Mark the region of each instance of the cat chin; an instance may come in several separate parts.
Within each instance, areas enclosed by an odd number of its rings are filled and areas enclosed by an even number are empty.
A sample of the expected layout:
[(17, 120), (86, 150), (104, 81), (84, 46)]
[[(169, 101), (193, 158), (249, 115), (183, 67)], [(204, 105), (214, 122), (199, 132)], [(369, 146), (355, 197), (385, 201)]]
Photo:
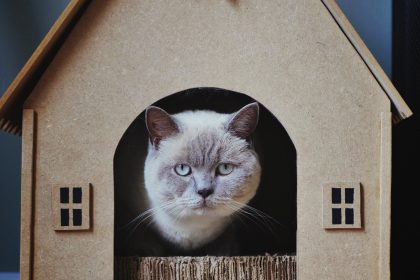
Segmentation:
[(227, 217), (232, 215), (233, 213), (232, 211), (215, 207), (200, 207), (198, 208), (186, 208), (183, 210), (181, 215), (178, 214), (177, 219), (185, 220), (203, 217), (215, 218), (219, 217)]
[(217, 217), (227, 217), (232, 215), (233, 213), (232, 211), (228, 211), (225, 209), (214, 208), (204, 207), (206, 208), (193, 209), (191, 214), (195, 216)]
[(154, 213), (155, 224), (158, 230), (165, 239), (176, 245), (188, 250), (197, 248), (216, 238), (226, 227), (229, 223), (229, 219), (216, 214), (218, 212), (214, 209), (198, 209), (184, 208), (182, 215), (179, 215), (175, 217), (166, 212), (159, 212)]

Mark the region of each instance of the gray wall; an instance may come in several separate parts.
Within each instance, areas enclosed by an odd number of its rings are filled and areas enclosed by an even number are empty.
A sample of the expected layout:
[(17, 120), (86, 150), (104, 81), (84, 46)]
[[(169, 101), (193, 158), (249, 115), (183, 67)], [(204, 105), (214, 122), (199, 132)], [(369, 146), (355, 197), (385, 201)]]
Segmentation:
[(353, 25), (383, 68), (390, 78), (391, 77), (392, 65), (392, 0), (336, 0)]
[[(68, 2), (68, 0), (0, 0), (0, 93), (4, 92), (15, 76)], [(19, 233), (20, 199), (20, 163), (21, 153), (20, 138), (0, 131), (0, 267), (0, 271), (18, 271), (19, 265)], [(387, 73), (391, 76), (392, 9), (392, 0), (337, 0), (344, 11)]]

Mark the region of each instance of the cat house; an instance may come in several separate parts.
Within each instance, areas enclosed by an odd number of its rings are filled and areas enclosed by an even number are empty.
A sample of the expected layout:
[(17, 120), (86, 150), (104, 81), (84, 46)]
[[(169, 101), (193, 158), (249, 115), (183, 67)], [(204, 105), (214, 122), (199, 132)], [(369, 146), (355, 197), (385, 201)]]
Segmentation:
[[(22, 135), (21, 279), (114, 279), (178, 279), (182, 277), (195, 279), (389, 279), (390, 244), (391, 148), (391, 124), (411, 116), (410, 110), (344, 15), (334, 0), (232, 1), (136, 1), (132, 0), (94, 1), (72, 0), (14, 81), (0, 100), (0, 129)], [(266, 164), (272, 175), (265, 181), (281, 188), (283, 183), (292, 185), (292, 190), (283, 194), (267, 189), (267, 198), (280, 209), (287, 205), (295, 227), (290, 247), (294, 252), (286, 254), (235, 256), (132, 257), (116, 258), (114, 252), (115, 223), (118, 211), (115, 200), (119, 185), (128, 178), (123, 167), (130, 162), (119, 160), (129, 158), (131, 144), (136, 143), (136, 128), (144, 123), (142, 111), (153, 104), (175, 111), (193, 104), (228, 112), (254, 100), (261, 105), (264, 123), (273, 122), (274, 130), (263, 126), (266, 154), (280, 155)], [(284, 157), (292, 160), (280, 163)]]

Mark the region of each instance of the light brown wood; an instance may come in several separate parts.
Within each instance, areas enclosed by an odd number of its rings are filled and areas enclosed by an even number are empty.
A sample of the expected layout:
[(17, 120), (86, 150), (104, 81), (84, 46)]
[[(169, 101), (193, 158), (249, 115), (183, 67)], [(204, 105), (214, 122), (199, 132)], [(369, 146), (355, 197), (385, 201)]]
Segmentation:
[(22, 136), (22, 156), (21, 187), (21, 225), (20, 248), (20, 280), (28, 280), (32, 279), (33, 257), (33, 210), (34, 180), (35, 161), (34, 157), (36, 137), (36, 122), (34, 110), (28, 109), (23, 110), (23, 126), (24, 132)]
[[(33, 274), (35, 279), (68, 279), (69, 275), (78, 279), (113, 279), (114, 188), (113, 163), (116, 147), (129, 126), (145, 108), (158, 100), (178, 91), (201, 86), (213, 86), (247, 94), (262, 104), (281, 122), (293, 141), (297, 154), (297, 269), (300, 279), (379, 279), (380, 254), (390, 254), (384, 249), (380, 251), (380, 206), (379, 199), (381, 130), (379, 113), (390, 111), (390, 100), (355, 49), (344, 35), (322, 2), (318, 0), (274, 1), (239, 1), (235, 7), (226, 1), (163, 1), (108, 0), (92, 2), (26, 101), (25, 107), (37, 110), (37, 123), (36, 186), (34, 216), (34, 264)], [(61, 182), (91, 182), (95, 192), (91, 207), (94, 224), (91, 231), (69, 232), (54, 231), (51, 226), (51, 186)], [(322, 185), (326, 182), (361, 182), (366, 202), (363, 206), (363, 227), (359, 230), (325, 230), (322, 226)]]
[(412, 112), (384, 71), (362, 39), (345, 15), (336, 2), (336, 0), (322, 0), (338, 24), (353, 46), (357, 51), (379, 83), (395, 107), (397, 115), (397, 120), (405, 119), (411, 116)]
[(391, 227), (391, 175), (392, 137), (392, 116), (390, 112), (383, 112), (381, 115), (381, 138), (380, 159), (381, 163), (380, 168), (380, 227), (379, 231), (380, 241), (379, 278), (382, 280), (390, 279), (390, 257)]

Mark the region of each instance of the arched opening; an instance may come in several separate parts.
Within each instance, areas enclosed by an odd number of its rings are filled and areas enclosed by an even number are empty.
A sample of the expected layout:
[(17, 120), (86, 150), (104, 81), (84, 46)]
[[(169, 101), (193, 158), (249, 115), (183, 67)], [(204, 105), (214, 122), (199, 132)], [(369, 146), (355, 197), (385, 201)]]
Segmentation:
[[(296, 150), (287, 132), (278, 120), (260, 103), (260, 108), (258, 125), (254, 133), (253, 142), (261, 164), (261, 181), (256, 195), (248, 204), (259, 211), (246, 210), (250, 212), (237, 216), (236, 227), (238, 233), (236, 237), (237, 241), (240, 245), (239, 255), (249, 256), (271, 254), (292, 255), (296, 254), (296, 227), (297, 223), (296, 204)], [(150, 220), (140, 225), (135, 222), (130, 224), (138, 215), (147, 210), (144, 206), (146, 194), (142, 188), (144, 163), (149, 139), (145, 121), (145, 114), (143, 110), (127, 129), (119, 143), (114, 158), (115, 210), (115, 256), (130, 256), (138, 254), (130, 248), (133, 242), (142, 242), (142, 240), (136, 240), (138, 231), (147, 230), (151, 225)], [(244, 94), (217, 88), (194, 88), (170, 95), (150, 105), (157, 106), (172, 114), (188, 110), (210, 110), (220, 113), (232, 113), (255, 100)], [(194, 251), (193, 255), (207, 255), (206, 251)]]

